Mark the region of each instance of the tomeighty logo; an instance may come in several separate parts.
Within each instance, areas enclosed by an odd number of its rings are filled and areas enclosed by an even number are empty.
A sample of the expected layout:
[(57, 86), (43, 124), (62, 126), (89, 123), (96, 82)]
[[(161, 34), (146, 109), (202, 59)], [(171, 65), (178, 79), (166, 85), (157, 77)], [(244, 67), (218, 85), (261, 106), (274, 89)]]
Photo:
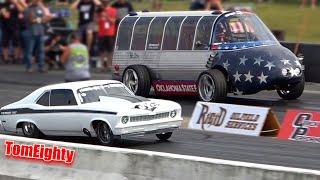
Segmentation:
[(47, 147), (43, 144), (38, 144), (28, 145), (15, 143), (14, 141), (10, 141), (6, 140), (4, 144), (5, 146), (5, 156), (10, 157), (22, 158), (34, 160), (42, 160), (45, 162), (61, 162), (69, 165), (73, 163), (74, 158), (75, 154), (75, 150), (71, 150), (64, 147), (60, 148), (56, 146), (51, 147)]

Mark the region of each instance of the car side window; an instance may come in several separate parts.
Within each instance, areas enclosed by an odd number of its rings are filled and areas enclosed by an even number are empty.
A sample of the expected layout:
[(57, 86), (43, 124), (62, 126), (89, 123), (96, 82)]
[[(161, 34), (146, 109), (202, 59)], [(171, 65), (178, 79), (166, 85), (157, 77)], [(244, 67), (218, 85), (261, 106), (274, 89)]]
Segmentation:
[(135, 23), (138, 18), (136, 17), (126, 17), (121, 23), (120, 25), (118, 34), (117, 39), (118, 37), (116, 46), (117, 50), (129, 50), (131, 41), (132, 34), (133, 28), (134, 23)]
[(166, 22), (169, 17), (156, 17), (152, 22), (150, 26), (147, 45), (147, 50), (160, 50), (161, 46), (162, 39), (164, 27)]
[(215, 22), (216, 17), (208, 16), (206, 16), (202, 18), (198, 24), (197, 28), (196, 37), (194, 44), (194, 50), (208, 50), (210, 43), (210, 39), (212, 31), (214, 20)]
[(178, 49), (181, 50), (192, 50), (194, 38), (195, 31), (196, 25), (199, 20), (202, 17), (198, 16), (190, 16), (183, 22), (183, 26), (182, 24), (179, 40), (179, 44)]
[(50, 92), (48, 92), (50, 91), (46, 92), (38, 99), (37, 104), (44, 106), (49, 106), (49, 98)]
[(68, 106), (77, 105), (76, 99), (75, 99), (73, 91), (69, 89), (59, 89), (55, 90), (51, 90), (50, 101), (50, 106)]
[(151, 17), (141, 17), (137, 22), (134, 28), (134, 31), (132, 41), (131, 50), (145, 50), (146, 36), (147, 38), (148, 28), (150, 23), (153, 18)]
[(176, 17), (171, 17), (167, 23), (165, 30), (165, 33), (163, 38), (163, 42), (162, 49), (165, 50), (176, 50), (176, 48), (178, 40), (180, 26), (182, 22), (185, 17), (183, 16), (174, 16)]

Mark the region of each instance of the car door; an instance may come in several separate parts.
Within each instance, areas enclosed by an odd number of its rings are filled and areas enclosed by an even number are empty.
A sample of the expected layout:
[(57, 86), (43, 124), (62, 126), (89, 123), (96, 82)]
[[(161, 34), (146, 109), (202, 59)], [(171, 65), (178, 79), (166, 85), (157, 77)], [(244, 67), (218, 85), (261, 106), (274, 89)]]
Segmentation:
[(71, 135), (69, 136), (83, 135), (81, 126), (79, 120), (79, 116), (81, 116), (78, 111), (78, 105), (73, 92), (71, 89), (55, 89), (50, 91), (49, 106), (43, 106), (41, 115), (39, 123), (39, 129), (44, 131), (51, 135)]

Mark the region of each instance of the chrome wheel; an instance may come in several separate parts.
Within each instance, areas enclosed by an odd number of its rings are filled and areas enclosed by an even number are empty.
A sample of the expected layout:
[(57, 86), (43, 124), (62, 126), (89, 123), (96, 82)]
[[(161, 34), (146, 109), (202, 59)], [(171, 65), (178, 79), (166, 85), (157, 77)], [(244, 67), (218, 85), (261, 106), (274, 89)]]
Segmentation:
[(24, 122), (22, 129), (23, 127), (23, 132), (26, 133), (24, 134), (29, 136), (32, 135), (35, 131), (35, 125), (33, 123), (27, 122), (25, 124)]
[(107, 144), (110, 143), (111, 139), (111, 135), (110, 132), (111, 132), (107, 124), (105, 123), (101, 123), (99, 127), (98, 128), (98, 134), (99, 138), (102, 142)]
[(138, 87), (138, 82), (139, 82), (137, 73), (133, 70), (132, 69), (128, 69), (125, 73), (124, 75), (124, 79), (123, 83), (132, 91), (135, 93), (137, 93)]
[(213, 99), (216, 87), (215, 88), (215, 83), (213, 79), (210, 75), (206, 74), (204, 74), (200, 77), (199, 82), (199, 93), (202, 100), (207, 101), (211, 101)]

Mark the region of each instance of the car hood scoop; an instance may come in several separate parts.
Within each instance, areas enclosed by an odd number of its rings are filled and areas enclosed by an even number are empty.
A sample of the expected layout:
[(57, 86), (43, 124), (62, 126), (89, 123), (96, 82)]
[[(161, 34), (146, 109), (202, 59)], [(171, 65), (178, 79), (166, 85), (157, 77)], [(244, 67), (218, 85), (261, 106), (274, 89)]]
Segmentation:
[(100, 96), (100, 103), (105, 103), (109, 104), (113, 106), (118, 106), (122, 108), (139, 109), (148, 110), (152, 111), (156, 109), (159, 105), (152, 101), (146, 98), (138, 96), (130, 96), (114, 95), (111, 95), (107, 96)]

